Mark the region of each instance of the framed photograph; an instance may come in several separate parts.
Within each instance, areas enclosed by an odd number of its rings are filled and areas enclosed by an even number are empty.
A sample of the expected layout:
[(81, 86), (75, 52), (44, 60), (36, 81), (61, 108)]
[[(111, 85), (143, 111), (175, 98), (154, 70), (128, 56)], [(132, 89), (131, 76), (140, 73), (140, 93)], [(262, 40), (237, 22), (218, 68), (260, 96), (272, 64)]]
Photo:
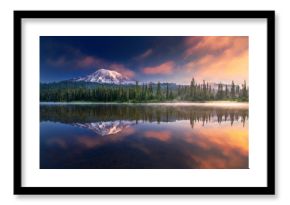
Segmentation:
[(275, 105), (275, 57), (275, 11), (14, 11), (14, 194), (275, 194)]

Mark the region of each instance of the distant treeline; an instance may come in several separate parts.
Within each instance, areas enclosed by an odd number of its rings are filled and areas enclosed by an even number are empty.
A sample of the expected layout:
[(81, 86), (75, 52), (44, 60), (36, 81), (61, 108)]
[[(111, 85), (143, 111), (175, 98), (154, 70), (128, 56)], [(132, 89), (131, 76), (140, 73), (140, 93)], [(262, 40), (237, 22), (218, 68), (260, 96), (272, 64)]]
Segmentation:
[(203, 80), (203, 84), (196, 84), (193, 78), (190, 85), (178, 85), (170, 83), (160, 83), (154, 84), (152, 83), (140, 85), (137, 81), (135, 85), (120, 85), (79, 82), (66, 81), (57, 83), (48, 83), (40, 85), (40, 101), (45, 102), (63, 102), (80, 101), (103, 102), (147, 102), (178, 101), (205, 101), (220, 100), (243, 101), (248, 101), (248, 89), (245, 81), (242, 86), (235, 84), (233, 80), (230, 86), (221, 83), (217, 84), (217, 90)]

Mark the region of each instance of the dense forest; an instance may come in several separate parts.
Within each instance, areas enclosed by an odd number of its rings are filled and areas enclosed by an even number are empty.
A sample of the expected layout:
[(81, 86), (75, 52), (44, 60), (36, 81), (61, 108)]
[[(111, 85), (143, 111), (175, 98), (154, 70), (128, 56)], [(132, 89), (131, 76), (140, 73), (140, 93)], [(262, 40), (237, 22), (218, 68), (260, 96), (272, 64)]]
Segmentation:
[(102, 102), (155, 102), (178, 101), (214, 101), (223, 100), (247, 102), (248, 100), (248, 88), (245, 81), (241, 86), (234, 83), (234, 80), (230, 85), (219, 83), (213, 88), (211, 84), (204, 82), (198, 85), (193, 78), (190, 85), (178, 85), (170, 83), (159, 83), (140, 84), (136, 81), (136, 85), (126, 85), (104, 84), (66, 81), (55, 83), (41, 83), (40, 88), (40, 101), (45, 102), (66, 102), (79, 101)]

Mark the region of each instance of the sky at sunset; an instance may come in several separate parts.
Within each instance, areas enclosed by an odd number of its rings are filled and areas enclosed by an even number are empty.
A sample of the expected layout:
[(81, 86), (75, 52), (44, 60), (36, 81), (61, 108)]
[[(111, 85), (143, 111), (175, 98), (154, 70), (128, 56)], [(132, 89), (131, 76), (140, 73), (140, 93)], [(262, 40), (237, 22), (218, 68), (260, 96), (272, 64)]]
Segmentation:
[(233, 80), (237, 83), (241, 84), (245, 79), (248, 83), (248, 37), (244, 36), (103, 36), (42, 36), (40, 39), (40, 78), (41, 82), (51, 82), (65, 80), (90, 74), (100, 68), (104, 68), (117, 71), (130, 78), (142, 82), (172, 82), (180, 84), (189, 84), (193, 76), (197, 82), (207, 81), (219, 83), (217, 82), (229, 83)]

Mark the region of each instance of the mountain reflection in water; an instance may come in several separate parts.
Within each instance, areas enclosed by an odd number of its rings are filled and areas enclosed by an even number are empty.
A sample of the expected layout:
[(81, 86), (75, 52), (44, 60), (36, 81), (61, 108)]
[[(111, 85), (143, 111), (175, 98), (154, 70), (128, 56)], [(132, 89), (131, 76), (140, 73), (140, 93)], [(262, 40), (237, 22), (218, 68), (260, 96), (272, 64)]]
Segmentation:
[(77, 127), (84, 128), (88, 129), (94, 132), (99, 135), (104, 136), (109, 135), (116, 134), (120, 132), (126, 128), (131, 126), (131, 125), (135, 123), (128, 121), (110, 121), (106, 122), (101, 122), (83, 123), (73, 123), (72, 125)]
[(49, 169), (65, 168), (70, 169), (90, 169), (94, 168), (103, 169), (145, 169), (217, 169), (221, 168), (232, 169), (243, 169), (248, 168), (248, 109), (242, 108), (203, 107), (189, 106), (118, 105), (113, 104), (100, 104), (96, 105), (40, 105), (40, 168)]

